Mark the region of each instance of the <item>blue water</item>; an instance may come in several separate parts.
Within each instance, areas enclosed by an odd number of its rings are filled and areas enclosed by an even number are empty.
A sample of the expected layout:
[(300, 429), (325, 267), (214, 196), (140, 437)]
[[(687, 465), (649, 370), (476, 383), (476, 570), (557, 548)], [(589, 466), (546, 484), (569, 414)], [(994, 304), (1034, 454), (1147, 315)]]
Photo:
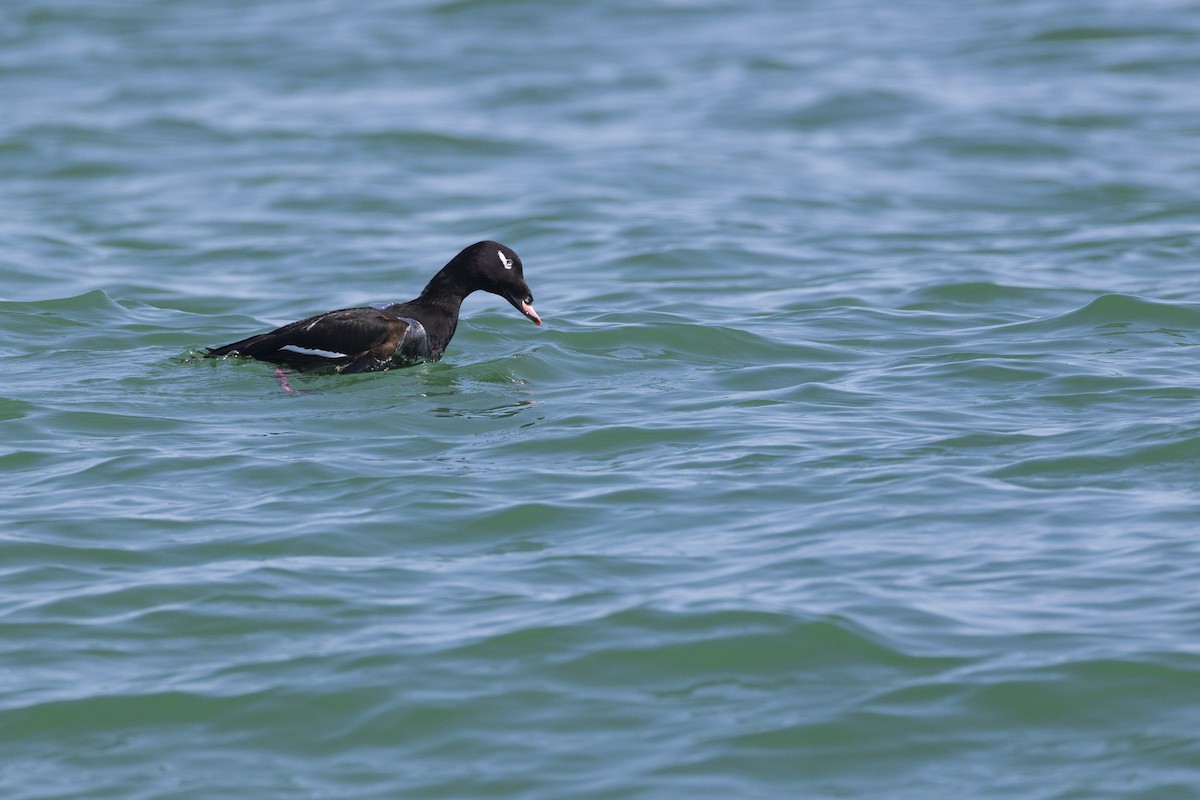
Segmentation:
[[(1200, 200), (1200, 2), (903, 2), (431, 0), (286, 2), (18, 0), (0, 6), (0, 796), (7, 798), (1035, 798), (1200, 798)], [(488, 237), (520, 252), (545, 326), (534, 327), (497, 296), (472, 295), (443, 362), (365, 376), (293, 375), (286, 393), (269, 364), (198, 358), (204, 349), (332, 308), (408, 299), (461, 247)]]

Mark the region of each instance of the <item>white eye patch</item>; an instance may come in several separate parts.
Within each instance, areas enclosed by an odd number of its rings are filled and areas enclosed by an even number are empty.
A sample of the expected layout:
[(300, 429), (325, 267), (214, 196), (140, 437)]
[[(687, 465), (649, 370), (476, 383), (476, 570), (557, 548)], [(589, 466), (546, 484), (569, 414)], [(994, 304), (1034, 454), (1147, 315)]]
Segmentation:
[(506, 257), (502, 251), (496, 251), (503, 265), (506, 270), (511, 270), (513, 267), (514, 261)]

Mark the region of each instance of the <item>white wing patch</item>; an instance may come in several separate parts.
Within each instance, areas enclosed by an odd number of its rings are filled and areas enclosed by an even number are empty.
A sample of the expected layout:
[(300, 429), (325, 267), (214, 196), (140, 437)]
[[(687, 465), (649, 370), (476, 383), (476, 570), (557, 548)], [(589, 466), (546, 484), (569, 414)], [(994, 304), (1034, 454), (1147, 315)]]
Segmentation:
[(299, 354), (334, 359), (347, 358), (346, 354), (333, 351), (314, 348), (307, 348), (292, 344), (288, 344), (279, 349), (290, 351)]
[(502, 251), (496, 251), (503, 265), (506, 270), (511, 270), (514, 264), (513, 260), (509, 259), (505, 255)]

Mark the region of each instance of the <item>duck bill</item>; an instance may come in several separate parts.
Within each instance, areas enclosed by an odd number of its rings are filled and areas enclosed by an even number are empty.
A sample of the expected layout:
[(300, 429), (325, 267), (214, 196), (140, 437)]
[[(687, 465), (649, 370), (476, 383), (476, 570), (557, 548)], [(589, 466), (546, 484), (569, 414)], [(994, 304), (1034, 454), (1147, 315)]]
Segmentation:
[(521, 301), (517, 306), (518, 310), (525, 316), (537, 325), (539, 326), (543, 323), (531, 304)]

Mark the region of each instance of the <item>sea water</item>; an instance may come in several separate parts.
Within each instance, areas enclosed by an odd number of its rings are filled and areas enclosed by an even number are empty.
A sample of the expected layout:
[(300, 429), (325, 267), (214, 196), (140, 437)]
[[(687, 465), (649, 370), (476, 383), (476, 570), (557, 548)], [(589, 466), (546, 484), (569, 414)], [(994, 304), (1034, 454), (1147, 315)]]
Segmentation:
[[(0, 7), (0, 790), (4, 798), (1025, 798), (1200, 798), (1200, 4), (1182, 0), (808, 2), (804, 0), (393, 0), (9, 0)], [(286, 392), (269, 364), (199, 358), (204, 349), (329, 309), (410, 298), (461, 247), (490, 237), (521, 253), (543, 328), (484, 292), (471, 297), (443, 362), (364, 376), (292, 375)]]

